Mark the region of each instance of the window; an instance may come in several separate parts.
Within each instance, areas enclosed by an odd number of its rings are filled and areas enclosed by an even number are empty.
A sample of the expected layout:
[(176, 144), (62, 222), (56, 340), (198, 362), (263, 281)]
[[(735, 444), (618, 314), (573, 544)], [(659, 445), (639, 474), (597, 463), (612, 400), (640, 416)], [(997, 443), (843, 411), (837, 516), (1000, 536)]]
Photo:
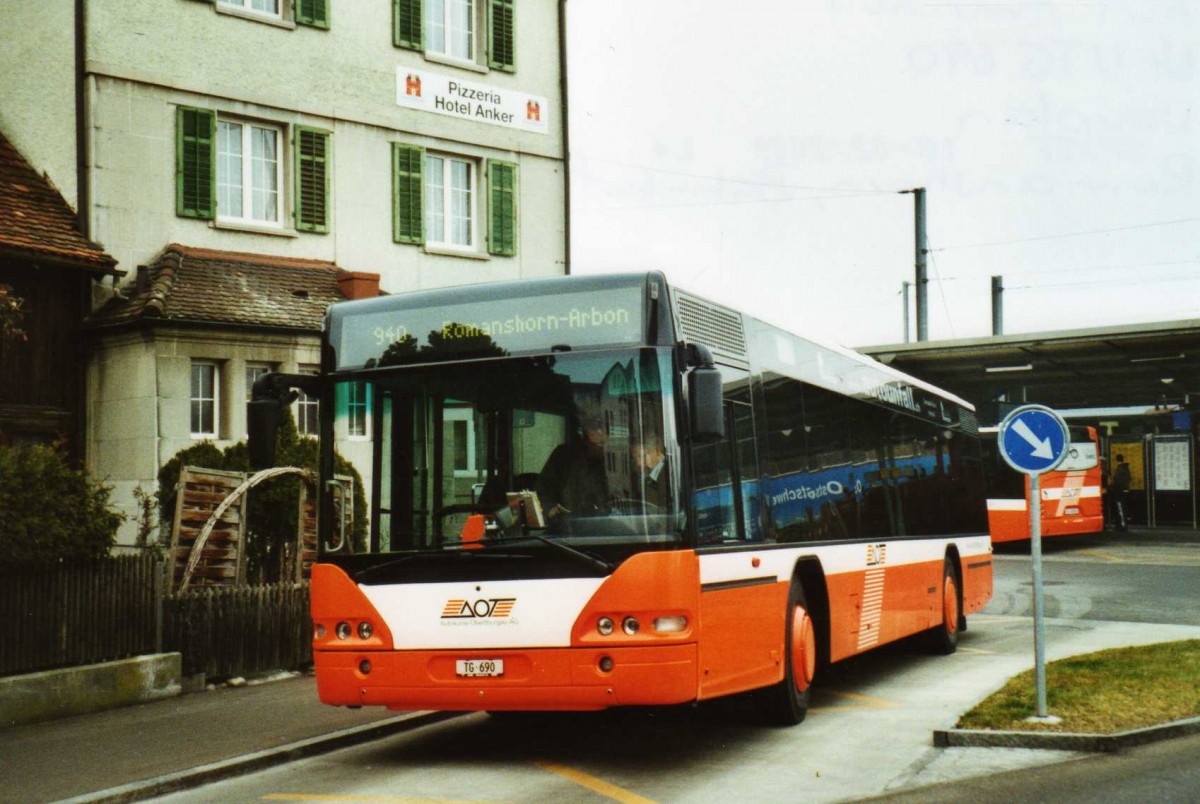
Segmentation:
[(329, 29), (329, 0), (216, 0), (216, 10), (231, 12), (240, 15), (290, 27), (290, 22), (300, 25)]
[(453, 471), (456, 477), (474, 476), (476, 472), (476, 436), (475, 411), (472, 406), (452, 403), (444, 409), (444, 431), (443, 435), (446, 457), (452, 465)]
[(515, 0), (393, 0), (393, 26), (394, 44), (399, 47), (420, 51), (436, 57), (473, 64), (481, 63), (479, 52), (486, 48), (487, 64), (490, 68), (512, 72), (515, 67)]
[[(282, 229), (285, 222), (285, 126), (220, 117), (212, 110), (180, 107), (177, 112), (176, 212), (178, 216)], [(321, 233), (329, 231), (330, 132), (296, 125), (292, 147), (295, 154), (292, 191), (296, 230)]]
[(259, 223), (278, 224), (282, 178), (280, 159), (280, 132), (277, 128), (247, 123), (219, 120), (217, 130), (217, 211), (220, 219)]
[(473, 61), (475, 57), (474, 44), (474, 0), (426, 0), (425, 13), (425, 41), (427, 53), (434, 53), (465, 61)]
[(219, 5), (232, 7), (260, 13), (271, 16), (280, 17), (280, 0), (217, 0)]
[[(301, 391), (296, 405), (297, 423), (297, 428), (300, 434), (307, 436), (315, 437), (319, 436), (319, 402), (318, 398)], [(298, 373), (306, 375), (318, 375), (317, 366), (301, 365)]]
[(369, 395), (366, 383), (361, 381), (357, 381), (347, 384), (348, 436), (352, 438), (367, 438), (369, 434), (369, 420), (368, 416), (369, 404)]
[(487, 199), (487, 252), (499, 256), (514, 256), (517, 251), (517, 212), (518, 178), (516, 164), (490, 160), (486, 164), (487, 188), (479, 188), (480, 167), (476, 160), (452, 155), (427, 153), (421, 147), (393, 143), (393, 230), (395, 243), (424, 244), (461, 251), (479, 252), (480, 203)]
[(254, 383), (261, 377), (273, 370), (273, 367), (269, 364), (263, 364), (253, 363), (247, 365), (245, 371), (245, 393), (247, 402), (251, 401), (253, 388)]
[(474, 247), (474, 164), (466, 160), (427, 154), (426, 161), (425, 195), (426, 205), (425, 231), (427, 243), (466, 248)]
[(209, 361), (193, 361), (191, 365), (190, 406), (190, 432), (193, 437), (208, 437), (217, 435), (218, 415), (217, 398), (219, 374), (217, 364)]

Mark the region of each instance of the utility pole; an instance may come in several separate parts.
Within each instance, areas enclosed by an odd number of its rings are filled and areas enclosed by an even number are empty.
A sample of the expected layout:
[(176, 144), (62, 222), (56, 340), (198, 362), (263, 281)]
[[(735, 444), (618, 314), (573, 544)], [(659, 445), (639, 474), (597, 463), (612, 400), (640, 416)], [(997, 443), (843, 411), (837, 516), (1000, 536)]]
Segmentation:
[(916, 320), (917, 342), (923, 342), (928, 340), (927, 256), (928, 252), (926, 230), (926, 214), (925, 187), (899, 192), (914, 195), (915, 251)]
[(912, 284), (910, 281), (902, 281), (902, 288), (903, 318), (903, 339), (904, 343), (909, 343), (910, 339), (909, 290)]
[(1003, 287), (1002, 276), (995, 275), (991, 277), (992, 324), (992, 332), (993, 336), (998, 336), (1003, 334)]

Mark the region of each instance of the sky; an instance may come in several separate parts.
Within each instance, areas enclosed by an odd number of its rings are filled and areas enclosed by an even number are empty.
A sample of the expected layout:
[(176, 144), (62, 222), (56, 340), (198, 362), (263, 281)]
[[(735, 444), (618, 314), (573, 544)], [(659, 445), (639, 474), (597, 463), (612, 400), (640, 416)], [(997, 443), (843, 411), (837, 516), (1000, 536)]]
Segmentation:
[[(1078, 2), (859, 0), (567, 0), (573, 274), (663, 270), (674, 283), (778, 325), (853, 347), (904, 342), (903, 282), (915, 280), (914, 197), (900, 190), (926, 188), (930, 341), (991, 336), (991, 276), (1003, 277), (1004, 334), (1200, 318), (1200, 3), (1195, 0), (1082, 0)], [(910, 292), (909, 339), (916, 340), (915, 292)]]

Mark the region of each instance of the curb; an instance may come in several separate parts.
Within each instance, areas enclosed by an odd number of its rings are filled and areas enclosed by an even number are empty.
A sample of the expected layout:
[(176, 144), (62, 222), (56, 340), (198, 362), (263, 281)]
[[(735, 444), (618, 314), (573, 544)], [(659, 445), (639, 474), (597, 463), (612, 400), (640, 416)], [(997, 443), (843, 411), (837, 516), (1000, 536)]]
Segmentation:
[(1166, 739), (1200, 733), (1200, 716), (1159, 725), (1109, 734), (1037, 732), (952, 729), (933, 731), (933, 743), (935, 747), (991, 747), (1024, 748), (1098, 752), (1115, 752), (1122, 749)]
[(461, 712), (414, 712), (376, 723), (368, 724), (204, 765), (63, 800), (60, 804), (105, 804), (140, 801), (265, 769), (290, 762), (412, 730), (460, 716)]

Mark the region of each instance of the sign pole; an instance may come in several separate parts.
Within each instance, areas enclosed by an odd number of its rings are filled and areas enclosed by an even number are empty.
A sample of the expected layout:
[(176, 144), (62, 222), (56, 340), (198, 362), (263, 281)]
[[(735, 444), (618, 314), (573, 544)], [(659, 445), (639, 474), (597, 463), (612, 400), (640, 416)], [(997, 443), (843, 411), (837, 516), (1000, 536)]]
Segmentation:
[(1048, 718), (1047, 708), (1043, 587), (1042, 568), (1041, 520), (1040, 472), (1029, 475), (1030, 481), (1030, 524), (1033, 583), (1033, 605), (1035, 625), (1034, 634), (1036, 696), (1036, 717), (1041, 718)]
[(1055, 722), (1059, 719), (1048, 716), (1046, 683), (1044, 603), (1042, 569), (1041, 496), (1040, 475), (1059, 466), (1070, 448), (1070, 437), (1067, 425), (1057, 413), (1042, 405), (1026, 405), (1011, 411), (999, 425), (998, 439), (1001, 455), (1011, 468), (1029, 476), (1029, 525), (1032, 567), (1036, 696), (1036, 714), (1031, 721)]

